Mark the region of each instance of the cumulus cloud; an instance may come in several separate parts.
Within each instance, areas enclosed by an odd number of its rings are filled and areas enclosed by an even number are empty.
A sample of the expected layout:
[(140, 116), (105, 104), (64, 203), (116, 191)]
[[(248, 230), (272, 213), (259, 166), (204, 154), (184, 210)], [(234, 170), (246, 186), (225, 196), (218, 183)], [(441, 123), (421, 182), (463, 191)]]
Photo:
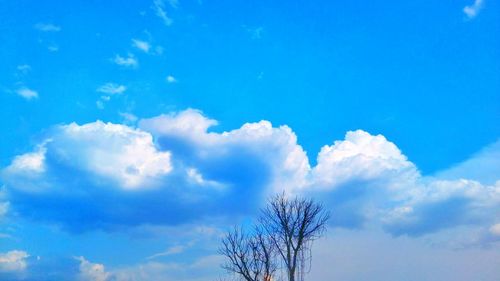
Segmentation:
[(77, 257), (76, 259), (80, 262), (78, 280), (83, 281), (104, 281), (111, 280), (111, 274), (106, 271), (104, 265), (96, 263), (93, 263), (87, 260), (83, 257)]
[(21, 88), (16, 91), (17, 95), (18, 95), (27, 100), (31, 100), (36, 99), (39, 97), (37, 91), (24, 87), (22, 88)]
[(419, 236), (461, 226), (489, 227), (500, 221), (500, 183), (491, 184), (469, 179), (447, 179), (436, 177), (422, 176), (415, 165), (409, 161), (397, 146), (381, 135), (373, 135), (361, 130), (347, 132), (345, 139), (323, 147), (317, 157), (317, 164), (311, 168), (307, 154), (298, 143), (295, 133), (287, 126), (274, 127), (269, 121), (247, 123), (234, 130), (218, 133), (210, 131), (217, 121), (206, 117), (200, 111), (190, 109), (138, 121), (138, 128), (101, 122), (79, 125), (73, 124), (56, 127), (48, 133), (47, 139), (33, 151), (16, 157), (2, 172), (11, 206), (18, 214), (28, 214), (35, 219), (56, 222), (72, 230), (76, 230), (144, 225), (175, 225), (250, 214), (258, 209), (269, 194), (285, 190), (290, 193), (317, 197), (333, 210), (331, 225), (357, 229), (374, 223), (394, 235)]
[(0, 272), (16, 272), (25, 270), (27, 268), (27, 264), (26, 259), (30, 256), (25, 251), (15, 250), (7, 252), (4, 253), (0, 253)]
[(354, 179), (361, 181), (367, 181), (379, 178), (387, 178), (393, 175), (407, 174), (408, 177), (415, 176), (418, 172), (415, 166), (410, 162), (407, 159), (396, 146), (381, 135), (373, 136), (368, 133), (361, 130), (347, 132), (344, 141), (335, 141), (333, 145), (329, 146), (324, 146), (318, 154), (317, 165), (312, 171), (316, 186), (333, 187), (338, 186), (347, 181)]
[(115, 64), (126, 67), (134, 68), (138, 66), (138, 61), (135, 57), (134, 55), (129, 53), (126, 58), (119, 55), (116, 55), (113, 61)]
[(61, 27), (50, 23), (37, 23), (36, 25), (35, 23), (35, 28), (40, 31), (45, 32), (59, 32), (61, 29)]
[(463, 11), (468, 18), (471, 19), (475, 18), (479, 13), (483, 7), (484, 1), (482, 0), (474, 0), (474, 2), (472, 5), (464, 7)]

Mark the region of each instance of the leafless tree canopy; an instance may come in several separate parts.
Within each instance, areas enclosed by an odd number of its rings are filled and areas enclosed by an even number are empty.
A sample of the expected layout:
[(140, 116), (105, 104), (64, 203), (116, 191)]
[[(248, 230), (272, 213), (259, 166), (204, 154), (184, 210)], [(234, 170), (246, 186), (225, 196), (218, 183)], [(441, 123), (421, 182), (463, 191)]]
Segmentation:
[(263, 228), (271, 239), (283, 261), (287, 272), (288, 281), (294, 281), (298, 278), (303, 279), (303, 274), (306, 270), (306, 264), (310, 256), (310, 251), (313, 241), (320, 237), (326, 229), (326, 223), (329, 218), (329, 213), (325, 211), (322, 205), (313, 201), (312, 199), (303, 199), (296, 197), (290, 199), (283, 193), (270, 199), (266, 208), (262, 210), (262, 214), (259, 221)]
[(222, 242), (222, 246), (218, 252), (228, 258), (228, 262), (222, 265), (223, 268), (232, 273), (239, 274), (245, 281), (270, 281), (276, 270), (275, 255), (275, 249), (274, 245), (267, 235), (260, 228), (256, 228), (253, 235), (247, 235), (240, 229), (235, 228), (234, 230), (228, 232)]
[(274, 276), (278, 268), (278, 264), (282, 265), (281, 269), (286, 273), (286, 279), (290, 281), (303, 280), (304, 274), (309, 269), (308, 264), (311, 258), (311, 248), (313, 241), (322, 236), (326, 229), (326, 223), (329, 218), (329, 214), (322, 205), (310, 199), (294, 198), (289, 198), (283, 193), (271, 198), (266, 206), (262, 211), (253, 235), (247, 235), (241, 230), (235, 229), (229, 232), (223, 240), (220, 253), (228, 258), (228, 262), (222, 266), (227, 270), (238, 275), (247, 281), (268, 281), (275, 280)]

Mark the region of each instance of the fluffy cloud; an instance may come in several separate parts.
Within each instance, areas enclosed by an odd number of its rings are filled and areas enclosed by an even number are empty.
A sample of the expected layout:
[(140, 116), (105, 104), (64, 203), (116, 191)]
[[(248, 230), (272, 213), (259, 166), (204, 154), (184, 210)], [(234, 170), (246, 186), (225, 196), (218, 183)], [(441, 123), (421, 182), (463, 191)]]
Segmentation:
[(111, 277), (110, 273), (106, 272), (104, 266), (104, 265), (96, 263), (92, 263), (87, 260), (83, 257), (81, 257), (75, 258), (80, 262), (78, 280), (83, 281), (104, 281), (111, 280), (110, 277)]
[(317, 159), (317, 165), (312, 172), (315, 185), (326, 187), (335, 187), (354, 179), (358, 181), (369, 181), (381, 178), (389, 178), (404, 175), (409, 178), (415, 177), (418, 173), (415, 166), (409, 161), (393, 143), (387, 141), (385, 137), (381, 135), (373, 136), (366, 132), (359, 130), (346, 133), (344, 141), (335, 141), (333, 145), (323, 147), (320, 152)]
[(152, 225), (176, 225), (250, 214), (259, 208), (267, 195), (284, 190), (291, 193), (317, 197), (333, 210), (331, 224), (335, 226), (358, 228), (375, 223), (394, 235), (419, 236), (461, 226), (477, 226), (492, 235), (487, 229), (500, 220), (500, 183), (493, 184), (452, 176), (445, 178), (422, 176), (415, 165), (391, 142), (381, 135), (372, 135), (362, 130), (347, 132), (345, 139), (323, 147), (317, 156), (317, 166), (311, 167), (306, 153), (298, 143), (295, 133), (287, 126), (274, 127), (267, 121), (248, 123), (237, 129), (220, 133), (209, 131), (218, 122), (194, 109), (139, 120), (137, 128), (114, 124), (98, 122), (81, 125), (73, 124), (55, 127), (34, 151), (17, 157), (2, 172), (11, 208), (21, 215), (28, 215), (34, 219), (56, 222), (72, 230), (104, 229), (147, 224)]
[(26, 252), (17, 250), (13, 250), (5, 253), (0, 253), (0, 272), (16, 272), (25, 270), (27, 268), (27, 264), (26, 260), (29, 256)]

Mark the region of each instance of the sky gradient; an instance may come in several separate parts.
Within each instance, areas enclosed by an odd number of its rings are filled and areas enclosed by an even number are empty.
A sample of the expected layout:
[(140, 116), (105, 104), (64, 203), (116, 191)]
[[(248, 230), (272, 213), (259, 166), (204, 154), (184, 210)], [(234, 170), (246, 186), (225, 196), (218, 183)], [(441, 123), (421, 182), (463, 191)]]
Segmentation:
[(281, 191), (318, 200), (333, 212), (327, 236), (316, 243), (310, 280), (376, 281), (427, 280), (496, 280), (500, 274), (500, 31), (500, 3), (494, 0), (432, 1), (263, 1), (155, 0), (148, 1), (0, 1), (0, 128), (4, 131), (0, 143), (0, 280), (155, 280), (206, 281), (225, 276), (217, 251), (222, 233), (233, 225), (251, 222), (269, 195)]

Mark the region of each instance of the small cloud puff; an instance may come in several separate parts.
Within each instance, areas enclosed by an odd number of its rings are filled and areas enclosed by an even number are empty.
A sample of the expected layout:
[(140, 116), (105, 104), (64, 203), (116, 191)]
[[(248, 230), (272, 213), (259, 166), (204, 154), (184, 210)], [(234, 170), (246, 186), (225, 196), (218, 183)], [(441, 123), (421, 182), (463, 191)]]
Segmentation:
[(121, 94), (125, 92), (127, 88), (125, 87), (127, 86), (117, 84), (109, 82), (99, 87), (97, 90), (99, 92), (112, 95), (119, 94)]
[(135, 57), (134, 55), (129, 53), (127, 57), (123, 57), (117, 54), (113, 60), (113, 61), (115, 64), (126, 67), (134, 68), (138, 66), (138, 61)]
[(37, 91), (24, 87), (22, 88), (21, 88), (16, 91), (17, 95), (18, 95), (27, 100), (30, 100), (37, 99), (39, 96)]
[(81, 256), (74, 258), (80, 262), (79, 269), (78, 279), (82, 281), (104, 281), (111, 280), (112, 275), (110, 273), (106, 272), (105, 268), (103, 264), (93, 263), (85, 259), (85, 258)]
[(176, 83), (177, 81), (177, 80), (174, 76), (170, 75), (168, 75), (166, 79), (167, 82), (170, 83)]
[(146, 53), (150, 52), (151, 46), (149, 42), (137, 39), (132, 39), (132, 45), (136, 48)]
[(473, 4), (469, 6), (464, 7), (463, 11), (468, 18), (471, 19), (475, 18), (479, 13), (483, 7), (483, 0), (475, 0)]

